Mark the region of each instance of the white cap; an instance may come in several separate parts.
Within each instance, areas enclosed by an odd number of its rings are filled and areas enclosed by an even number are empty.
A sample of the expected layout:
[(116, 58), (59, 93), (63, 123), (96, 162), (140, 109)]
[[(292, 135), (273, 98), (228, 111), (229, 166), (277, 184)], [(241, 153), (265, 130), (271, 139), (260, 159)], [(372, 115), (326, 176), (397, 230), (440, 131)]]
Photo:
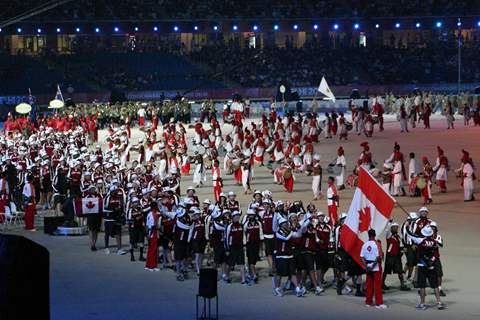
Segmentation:
[(409, 214), (409, 218), (413, 220), (418, 218), (418, 214), (415, 212), (410, 212)]
[(233, 191), (229, 191), (231, 192), (228, 192), (228, 196), (235, 196), (236, 195)]
[(428, 214), (429, 211), (427, 207), (422, 207), (417, 211), (422, 212), (427, 212)]
[(347, 217), (347, 213), (343, 212), (342, 212), (340, 216), (340, 220), (345, 219)]
[(430, 225), (425, 226), (421, 231), (421, 234), (425, 237), (427, 237), (432, 236), (434, 232)]

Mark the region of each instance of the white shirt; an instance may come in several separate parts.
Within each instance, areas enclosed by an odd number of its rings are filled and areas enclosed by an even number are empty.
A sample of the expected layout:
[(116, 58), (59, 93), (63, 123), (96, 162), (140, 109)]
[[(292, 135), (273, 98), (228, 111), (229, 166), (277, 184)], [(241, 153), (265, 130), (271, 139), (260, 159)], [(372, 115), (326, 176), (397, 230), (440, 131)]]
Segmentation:
[[(377, 260), (379, 256), (379, 252), (378, 247), (376, 241), (370, 240), (363, 244), (362, 249), (361, 247), (360, 257), (364, 258), (367, 262), (370, 261), (377, 261)], [(379, 265), (377, 262), (372, 270), (373, 271), (379, 271)]]
[(137, 111), (138, 116), (140, 117), (144, 117), (146, 112), (145, 109), (141, 108)]

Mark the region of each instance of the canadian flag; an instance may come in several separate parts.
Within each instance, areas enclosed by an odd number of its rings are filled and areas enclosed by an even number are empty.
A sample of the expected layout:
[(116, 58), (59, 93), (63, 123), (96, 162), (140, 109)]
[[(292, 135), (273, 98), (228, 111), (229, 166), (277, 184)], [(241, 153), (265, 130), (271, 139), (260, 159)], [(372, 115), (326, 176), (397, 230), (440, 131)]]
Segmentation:
[(103, 202), (101, 198), (95, 197), (89, 197), (85, 198), (75, 198), (74, 203), (75, 216), (81, 216), (93, 214), (98, 214), (102, 212), (103, 206)]
[(396, 201), (392, 196), (388, 194), (371, 174), (364, 168), (360, 167), (357, 187), (345, 221), (340, 233), (340, 242), (342, 246), (350, 255), (355, 261), (361, 265), (360, 256), (361, 247), (368, 239), (368, 229), (375, 229), (377, 236), (382, 233), (391, 217), (392, 211)]

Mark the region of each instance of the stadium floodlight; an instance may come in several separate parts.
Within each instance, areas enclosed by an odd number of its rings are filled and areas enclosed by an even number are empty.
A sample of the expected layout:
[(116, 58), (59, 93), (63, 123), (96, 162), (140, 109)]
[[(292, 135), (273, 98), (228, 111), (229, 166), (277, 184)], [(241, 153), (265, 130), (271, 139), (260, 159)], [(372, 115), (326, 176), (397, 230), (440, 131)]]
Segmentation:
[(41, 33), (42, 31), (42, 29), (41, 28), (37, 28), (37, 33)]
[(198, 26), (196, 25), (193, 27), (194, 31), (198, 31)]
[(75, 30), (78, 34), (81, 30), (78, 26)]
[(22, 33), (22, 29), (21, 28), (17, 28), (17, 33)]
[(0, 28), (0, 32), (2, 32), (2, 28)]
[(357, 22), (355, 25), (354, 23), (354, 29), (357, 29), (358, 30), (360, 26)]
[(298, 26), (296, 23), (294, 26), (293, 24), (293, 29), (296, 30), (298, 30)]
[(417, 27), (415, 28), (420, 28), (421, 26), (420, 22), (417, 22), (415, 26)]
[[(95, 30), (96, 33), (99, 33), (100, 32), (100, 28), (96, 27)], [(77, 30), (77, 32), (78, 32), (78, 31)]]
[(400, 28), (401, 24), (400, 26), (400, 23), (397, 22), (395, 25), (395, 28)]
[(156, 33), (158, 31), (158, 27), (156, 26), (154, 26), (153, 29)]
[(134, 29), (135, 32), (138, 32), (139, 30), (138, 26), (137, 28), (136, 26)]
[(314, 30), (318, 30), (318, 24), (314, 24), (313, 27)]
[(56, 32), (59, 33), (61, 32), (61, 29), (60, 28), (56, 28)]
[(236, 31), (238, 30), (238, 26), (237, 25), (233, 25), (233, 30)]
[(477, 24), (478, 27), (480, 27), (480, 21), (478, 21)]
[(114, 30), (114, 32), (119, 32), (119, 28), (117, 27), (115, 27)]
[(333, 28), (336, 30), (340, 29), (339, 28), (339, 25), (338, 24), (334, 24)]
[(438, 21), (437, 23), (436, 21), (436, 26), (437, 28), (441, 28), (442, 26), (442, 22)]
[(376, 24), (375, 27), (377, 29), (381, 26), (378, 24)]
[(457, 23), (458, 28), (459, 26), (460, 28), (462, 24), (459, 20)]
[(257, 25), (253, 25), (253, 30), (256, 31), (258, 30), (258, 26)]
[(214, 31), (218, 31), (218, 26), (215, 25), (213, 28)]
[(179, 28), (178, 26), (174, 26), (173, 29), (175, 32), (178, 32)]
[(276, 31), (280, 30), (279, 29), (279, 26), (278, 25), (274, 25), (273, 29)]

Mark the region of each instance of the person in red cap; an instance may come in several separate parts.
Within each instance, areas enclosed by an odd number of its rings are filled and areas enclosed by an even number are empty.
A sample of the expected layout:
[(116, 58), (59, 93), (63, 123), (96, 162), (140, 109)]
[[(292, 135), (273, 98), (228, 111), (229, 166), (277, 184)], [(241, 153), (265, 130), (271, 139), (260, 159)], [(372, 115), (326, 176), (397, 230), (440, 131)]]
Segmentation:
[(476, 175), (475, 177), (473, 162), (469, 155), (469, 152), (462, 150), (463, 155), (461, 159), (462, 164), (460, 168), (456, 170), (457, 176), (463, 179), (461, 183), (464, 190), (464, 201), (471, 201), (476, 200), (473, 193), (474, 189), (474, 182), (476, 179)]
[(335, 179), (334, 177), (330, 176), (327, 182), (328, 186), (327, 191), (327, 204), (330, 224), (333, 226), (337, 223), (338, 219), (338, 215), (339, 199), (337, 189), (334, 183)]
[(362, 165), (366, 166), (367, 170), (371, 169), (373, 165), (372, 160), (372, 156), (368, 142), (363, 142), (359, 145), (364, 148), (360, 155), (359, 160), (360, 160)]
[(436, 182), (439, 188), (441, 193), (445, 193), (447, 190), (446, 184), (447, 178), (447, 173), (449, 169), (448, 158), (444, 155), (444, 151), (439, 147), (441, 146), (437, 146), (437, 150), (438, 154), (436, 161), (436, 163), (433, 169), (434, 172), (436, 172)]

